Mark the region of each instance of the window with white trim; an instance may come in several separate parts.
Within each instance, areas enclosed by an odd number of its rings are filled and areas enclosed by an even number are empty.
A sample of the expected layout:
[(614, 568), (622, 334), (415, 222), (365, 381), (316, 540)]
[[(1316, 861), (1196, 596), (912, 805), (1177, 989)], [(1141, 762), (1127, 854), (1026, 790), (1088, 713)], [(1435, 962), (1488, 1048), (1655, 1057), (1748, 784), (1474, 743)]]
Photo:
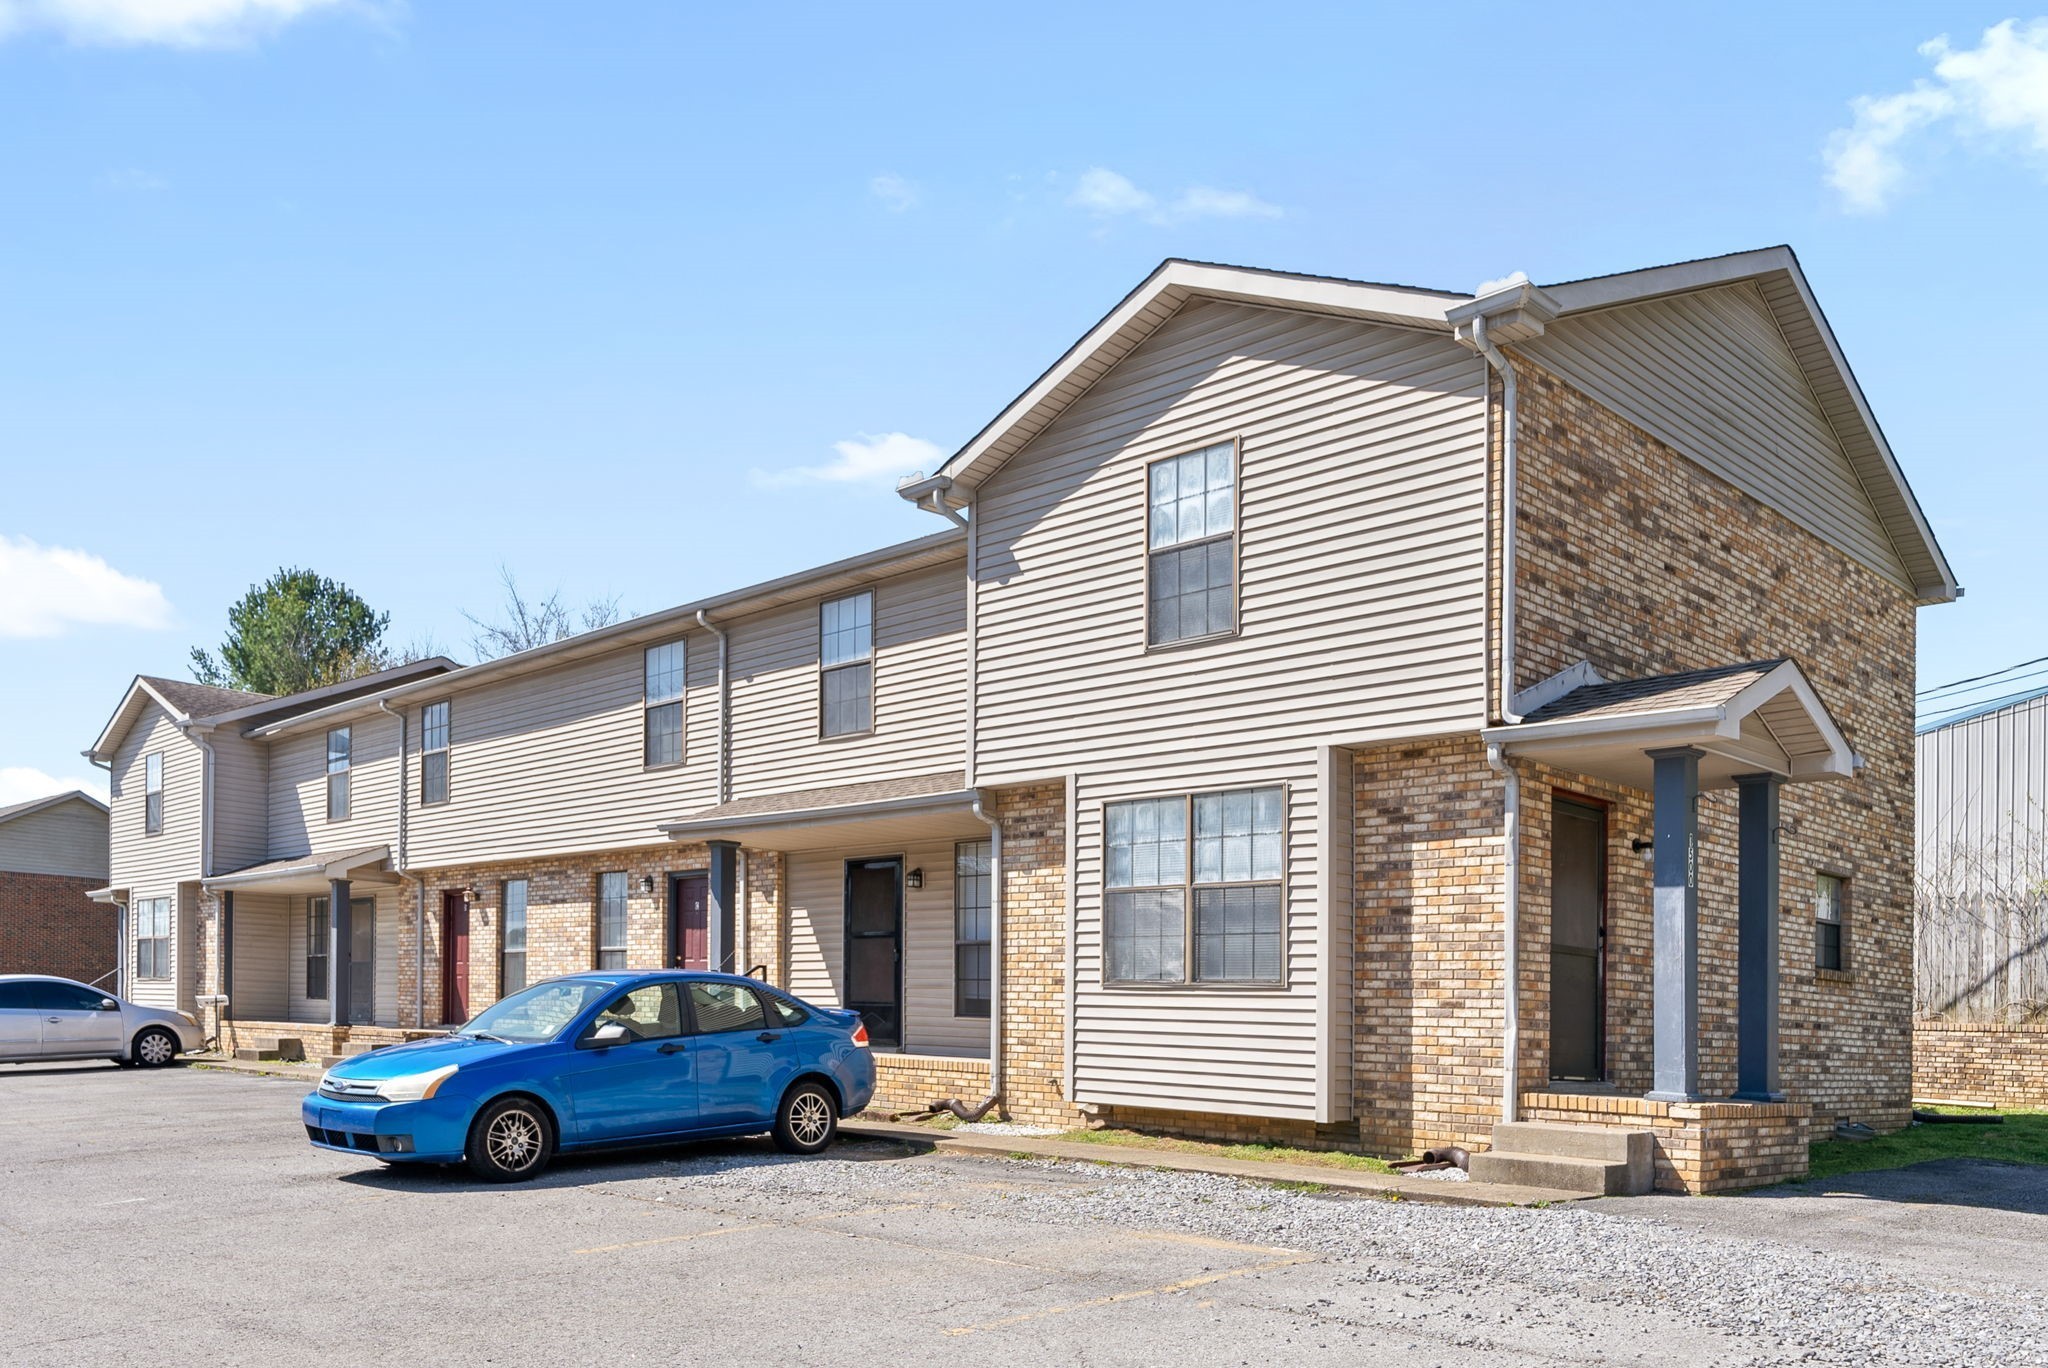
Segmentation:
[(680, 640), (647, 648), (644, 657), (644, 764), (649, 767), (678, 764), (684, 759), (684, 715), (685, 643)]
[(1816, 934), (1815, 961), (1817, 969), (1838, 971), (1846, 969), (1845, 920), (1850, 882), (1842, 876), (1821, 872), (1816, 878), (1814, 905)]
[(305, 997), (310, 1000), (325, 1001), (329, 999), (329, 960), (330, 938), (329, 901), (326, 897), (312, 897), (307, 900), (305, 923), (306, 940), (304, 961)]
[(985, 1018), (990, 1015), (992, 967), (992, 898), (991, 841), (983, 840), (956, 843), (954, 887), (956, 927), (955, 973), (956, 1016)]
[(145, 802), (144, 825), (145, 834), (153, 835), (162, 833), (164, 816), (163, 771), (163, 753), (151, 752), (145, 758)]
[(1105, 804), (1104, 981), (1134, 984), (1219, 983), (1281, 983), (1284, 978), (1284, 788), (1275, 786)]
[(1230, 634), (1236, 630), (1236, 443), (1229, 441), (1153, 462), (1148, 469), (1148, 642), (1155, 645)]
[(132, 907), (137, 979), (168, 980), (172, 975), (171, 942), (172, 926), (171, 899), (166, 897), (135, 900)]
[(329, 821), (346, 820), (350, 814), (349, 772), (351, 764), (351, 728), (344, 726), (327, 732), (327, 817)]
[(873, 592), (864, 591), (823, 602), (820, 608), (821, 734), (827, 737), (865, 733), (873, 730)]
[(628, 962), (627, 932), (628, 924), (628, 875), (621, 870), (599, 874), (598, 927), (596, 969), (625, 969)]
[(423, 806), (444, 803), (448, 800), (450, 777), (451, 701), (443, 700), (423, 706), (421, 714), (421, 741), (422, 757), (420, 802)]
[(526, 987), (526, 949), (528, 881), (522, 878), (504, 880), (503, 891), (501, 933), (501, 976), (499, 994), (501, 998)]

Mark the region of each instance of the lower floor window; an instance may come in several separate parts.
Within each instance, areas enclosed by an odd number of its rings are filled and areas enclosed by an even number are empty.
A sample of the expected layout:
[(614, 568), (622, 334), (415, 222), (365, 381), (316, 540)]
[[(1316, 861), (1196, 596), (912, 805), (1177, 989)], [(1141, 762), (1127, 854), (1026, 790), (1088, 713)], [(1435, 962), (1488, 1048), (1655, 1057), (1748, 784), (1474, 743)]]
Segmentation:
[(526, 928), (528, 881), (524, 879), (505, 880), (503, 896), (501, 973), (500, 996), (507, 996), (526, 987)]
[(622, 871), (601, 873), (599, 877), (598, 938), (596, 966), (599, 970), (624, 969), (628, 961), (627, 936), (627, 913), (628, 891), (627, 874)]
[(1283, 843), (1285, 790), (1276, 786), (1114, 803), (1105, 806), (1104, 981), (1112, 983), (1279, 983), (1284, 981), (1284, 932)]
[(1848, 880), (1840, 876), (1820, 873), (1816, 880), (1815, 905), (1816, 929), (1816, 968), (1841, 971), (1847, 967), (1844, 938)]
[(987, 1018), (991, 1011), (992, 951), (992, 898), (991, 843), (985, 840), (957, 843), (954, 881), (956, 932), (955, 959), (955, 1016)]
[(139, 899), (134, 906), (136, 961), (136, 976), (140, 979), (169, 979), (172, 973), (170, 945), (171, 927), (171, 899), (167, 898)]
[(306, 914), (305, 995), (308, 1000), (325, 1001), (329, 998), (329, 948), (330, 944), (329, 901), (323, 897), (308, 898)]

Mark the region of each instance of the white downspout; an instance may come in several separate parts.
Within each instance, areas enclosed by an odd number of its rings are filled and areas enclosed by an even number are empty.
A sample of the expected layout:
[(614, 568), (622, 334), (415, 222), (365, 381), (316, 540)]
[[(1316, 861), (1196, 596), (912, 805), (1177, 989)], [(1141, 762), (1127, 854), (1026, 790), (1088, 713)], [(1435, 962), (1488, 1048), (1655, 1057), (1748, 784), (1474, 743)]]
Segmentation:
[(990, 835), (990, 1013), (989, 1046), (990, 1085), (989, 1095), (980, 1108), (983, 1114), (1001, 1099), (1003, 1081), (1002, 1034), (1003, 990), (1003, 931), (1004, 883), (1002, 832), (1000, 822), (985, 811), (983, 791), (975, 790), (972, 813), (988, 827)]
[(216, 795), (214, 791), (216, 775), (215, 752), (201, 730), (190, 722), (180, 724), (180, 729), (198, 745), (203, 754), (202, 795), (202, 879), (213, 877), (213, 815)]
[(730, 800), (730, 747), (729, 714), (730, 709), (729, 642), (728, 632), (710, 619), (706, 611), (699, 609), (695, 615), (698, 624), (717, 638), (719, 644), (718, 685), (718, 723), (716, 735), (716, 751), (717, 765), (716, 782), (717, 801), (721, 804)]
[[(129, 962), (128, 931), (128, 907), (126, 902), (118, 898), (111, 898), (116, 910), (116, 941), (117, 957), (116, 980), (116, 997), (126, 1001), (128, 995), (127, 967)], [(110, 812), (113, 795), (111, 784), (113, 768), (112, 761), (100, 761), (91, 750), (80, 752), (90, 764), (105, 771), (109, 778)], [(111, 877), (111, 855), (108, 868)]]
[(966, 568), (965, 687), (963, 754), (964, 787), (972, 788), (976, 785), (977, 714), (976, 697), (978, 673), (978, 594), (977, 590), (978, 512), (970, 502), (967, 524)]
[[(1522, 721), (1513, 708), (1515, 678), (1516, 588), (1517, 375), (1511, 362), (1488, 338), (1484, 314), (1472, 318), (1472, 344), (1503, 381), (1500, 621), (1497, 712), (1504, 726)], [(1487, 746), (1487, 764), (1503, 776), (1503, 1066), (1501, 1121), (1512, 1124), (1519, 1116), (1519, 886), (1520, 880), (1519, 777), (1499, 743)]]
[[(403, 709), (392, 710), (385, 698), (379, 697), (377, 701), (380, 710), (396, 718), (399, 724), (398, 811), (398, 832), (396, 872), (403, 876), (408, 870), (408, 797), (409, 787), (408, 720)], [(424, 883), (415, 879), (415, 906), (416, 1004), (415, 1029), (424, 1029)]]

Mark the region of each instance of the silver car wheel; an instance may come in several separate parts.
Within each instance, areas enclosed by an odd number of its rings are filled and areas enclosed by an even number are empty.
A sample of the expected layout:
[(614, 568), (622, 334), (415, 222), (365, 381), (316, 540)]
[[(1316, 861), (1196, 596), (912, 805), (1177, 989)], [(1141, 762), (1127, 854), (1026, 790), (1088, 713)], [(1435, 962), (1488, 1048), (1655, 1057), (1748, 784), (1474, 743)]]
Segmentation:
[(507, 1172), (518, 1173), (536, 1161), (541, 1149), (543, 1135), (540, 1121), (529, 1113), (517, 1109), (505, 1111), (491, 1120), (484, 1140), (491, 1159)]
[(146, 1066), (159, 1067), (171, 1062), (176, 1053), (175, 1044), (165, 1032), (152, 1030), (144, 1033), (136, 1043), (136, 1052), (141, 1062)]
[(817, 1091), (806, 1091), (793, 1100), (789, 1110), (788, 1125), (790, 1132), (803, 1146), (810, 1147), (822, 1144), (829, 1135), (832, 1127), (831, 1104)]

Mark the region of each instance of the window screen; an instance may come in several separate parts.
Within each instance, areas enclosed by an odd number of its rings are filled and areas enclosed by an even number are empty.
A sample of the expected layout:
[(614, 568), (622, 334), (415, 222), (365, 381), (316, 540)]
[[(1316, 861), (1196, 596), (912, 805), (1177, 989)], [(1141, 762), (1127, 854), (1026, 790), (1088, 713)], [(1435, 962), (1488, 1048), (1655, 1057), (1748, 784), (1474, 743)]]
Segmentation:
[(867, 732), (873, 728), (873, 593), (867, 591), (824, 602), (820, 608), (821, 732), (826, 737)]
[(1235, 444), (1227, 442), (1153, 463), (1148, 472), (1148, 640), (1156, 645), (1231, 632), (1235, 627), (1236, 586), (1235, 579)]
[(421, 803), (425, 806), (445, 802), (449, 798), (450, 775), (451, 703), (446, 700), (427, 705), (422, 709), (421, 720), (422, 769), (421, 774)]
[(685, 666), (685, 647), (682, 640), (648, 648), (644, 655), (644, 763), (649, 766), (677, 764), (683, 760), (683, 705)]

